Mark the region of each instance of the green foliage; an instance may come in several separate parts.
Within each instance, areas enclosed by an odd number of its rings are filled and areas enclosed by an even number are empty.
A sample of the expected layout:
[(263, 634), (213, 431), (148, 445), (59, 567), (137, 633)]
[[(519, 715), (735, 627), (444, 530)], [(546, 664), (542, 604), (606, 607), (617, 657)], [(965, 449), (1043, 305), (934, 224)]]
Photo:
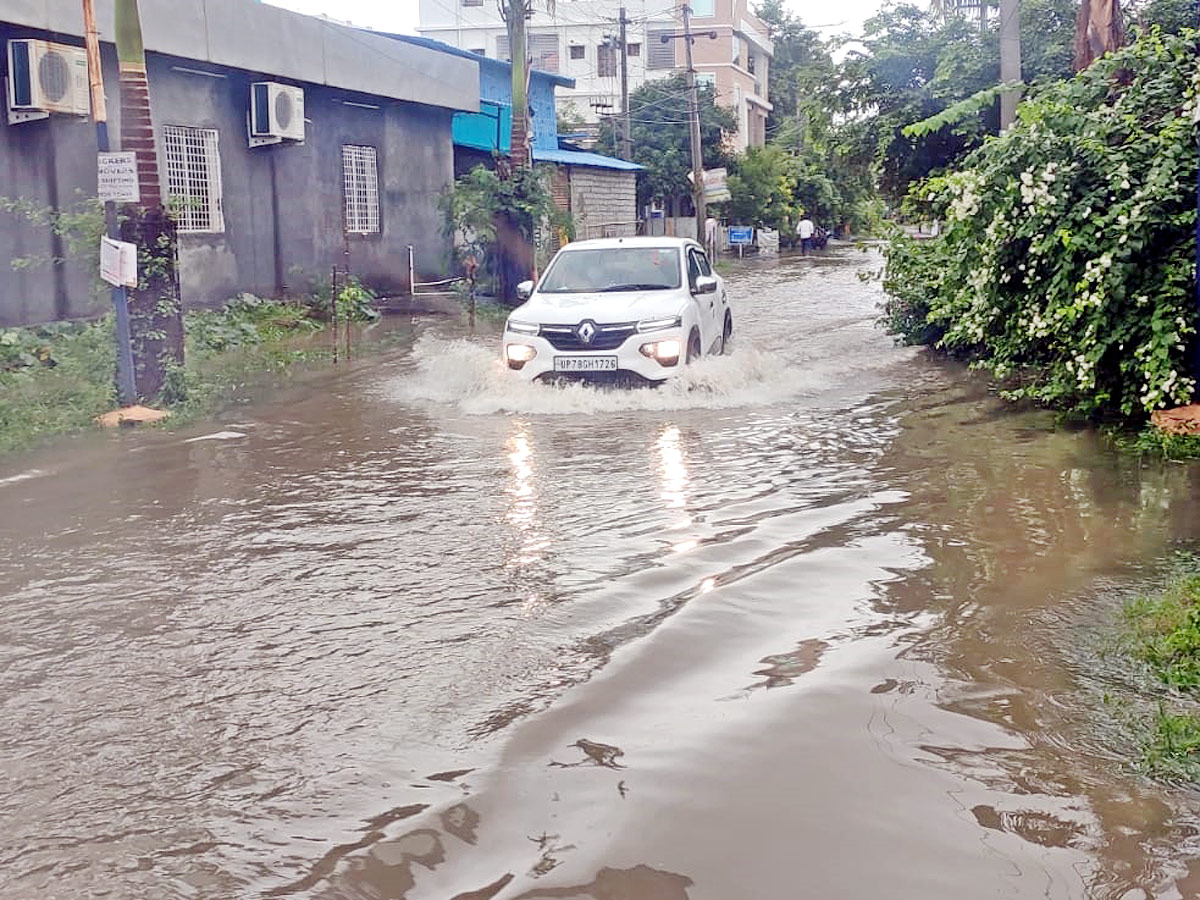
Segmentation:
[(907, 125), (900, 130), (904, 137), (922, 137), (939, 131), (944, 128), (957, 125), (962, 122), (993, 106), (1003, 93), (1012, 90), (1018, 90), (1023, 86), (1021, 82), (1008, 82), (981, 90), (970, 96), (947, 107), (933, 116), (918, 122)]
[(1189, 712), (1171, 712), (1160, 703), (1143, 748), (1143, 767), (1153, 775), (1171, 780), (1194, 781), (1200, 774), (1200, 716)]
[(320, 324), (311, 317), (308, 309), (302, 306), (243, 293), (219, 309), (193, 311), (187, 315), (186, 332), (188, 352), (206, 355), (278, 340), (296, 333), (307, 333), (320, 329)]
[(70, 207), (56, 208), (25, 198), (0, 197), (0, 211), (25, 222), (34, 227), (47, 229), (62, 240), (64, 255), (58, 258), (48, 254), (16, 256), (10, 259), (12, 270), (18, 270), (41, 266), (62, 266), (69, 260), (81, 260), (91, 278), (94, 292), (98, 298), (109, 291), (109, 286), (99, 278), (99, 258), (101, 237), (105, 234), (104, 206), (95, 198), (86, 198), (81, 195)]
[(1111, 428), (1106, 431), (1107, 438), (1119, 451), (1143, 458), (1173, 461), (1180, 461), (1200, 458), (1200, 435), (1183, 435), (1168, 433), (1152, 425), (1147, 425), (1138, 431), (1120, 428)]
[(1157, 25), (1164, 32), (1176, 33), (1195, 28), (1200, 12), (1200, 0), (1150, 0), (1150, 2), (1136, 5), (1132, 8), (1134, 22), (1140, 26), (1147, 29)]
[(1183, 574), (1173, 579), (1161, 594), (1139, 597), (1129, 603), (1125, 610), (1125, 617), (1130, 629), (1134, 656), (1149, 666), (1161, 683), (1178, 691), (1193, 692), (1200, 690), (1200, 574)]
[(892, 293), (887, 312), (904, 339), (923, 340), (938, 334), (940, 347), (966, 355), (997, 377), (1020, 379), (1005, 395), (1035, 400), (1089, 415), (1115, 414), (1136, 419), (1159, 407), (1187, 402), (1195, 393), (1194, 379), (1185, 376), (1188, 344), (1194, 339), (1194, 251), (1196, 150), (1192, 112), (1195, 105), (1195, 32), (1167, 36), (1155, 29), (1135, 44), (1107, 56), (1070, 81), (1047, 86), (1021, 105), (1015, 127), (971, 154), (959, 172), (933, 178), (914, 190), (911, 201), (929, 216), (946, 220), (941, 238), (918, 242), (896, 240), (888, 254), (886, 286)]
[(751, 148), (736, 162), (735, 169), (727, 181), (732, 198), (727, 209), (731, 221), (782, 230), (791, 230), (798, 219), (795, 197), (796, 182), (799, 166), (798, 161), (775, 145), (761, 148)]
[(509, 178), (503, 178), (496, 172), (481, 165), (459, 179), (442, 194), (439, 204), (443, 217), (443, 233), (451, 241), (460, 260), (470, 257), (479, 263), (482, 275), (499, 278), (503, 243), (512, 233), (534, 248), (534, 263), (544, 263), (549, 258), (553, 237), (568, 240), (574, 237), (574, 224), (571, 216), (556, 207), (550, 185), (554, 170), (553, 165), (514, 169)]
[(51, 435), (86, 428), (94, 416), (110, 408), (114, 400), (113, 391), (115, 359), (112, 315), (93, 322), (52, 323), (25, 328), (0, 329), (0, 454), (26, 449), (39, 443)]
[[(685, 75), (675, 75), (668, 78), (647, 81), (630, 94), (631, 141), (633, 161), (645, 167), (645, 171), (638, 173), (638, 201), (639, 207), (651, 201), (690, 196), (692, 188), (686, 174), (692, 170), (688, 119), (689, 101)], [(737, 131), (737, 122), (733, 111), (717, 104), (712, 87), (702, 85), (699, 89), (702, 158), (705, 169), (728, 166), (732, 158), (725, 147), (725, 137)], [(597, 152), (615, 155), (617, 143), (614, 127), (603, 129), (597, 147)]]
[[(998, 93), (981, 94), (995, 88), (999, 80), (999, 40), (995, 24), (981, 33), (978, 23), (958, 15), (937, 17), (913, 5), (903, 4), (887, 8), (866, 22), (862, 46), (848, 54), (841, 67), (838, 91), (840, 113), (857, 127), (842, 126), (845, 142), (858, 148), (847, 154), (867, 158), (877, 174), (880, 190), (897, 204), (913, 183), (947, 168), (998, 130)], [(1077, 0), (1026, 0), (1021, 4), (1023, 81), (1032, 84), (1069, 77)], [(905, 126), (920, 122), (939, 125), (905, 133)], [(959, 105), (972, 98), (988, 97), (988, 102)], [(938, 117), (949, 109), (955, 110), (943, 119)]]

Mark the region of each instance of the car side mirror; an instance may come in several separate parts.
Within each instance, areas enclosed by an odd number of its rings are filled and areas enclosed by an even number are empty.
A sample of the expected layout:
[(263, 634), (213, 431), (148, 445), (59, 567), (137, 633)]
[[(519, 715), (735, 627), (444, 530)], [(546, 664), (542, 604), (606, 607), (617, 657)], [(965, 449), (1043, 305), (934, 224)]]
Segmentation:
[(716, 277), (701, 275), (696, 278), (694, 294), (704, 294), (716, 292), (718, 283)]
[(518, 299), (524, 301), (529, 299), (533, 291), (534, 283), (532, 280), (527, 280), (519, 283), (516, 287), (516, 292)]

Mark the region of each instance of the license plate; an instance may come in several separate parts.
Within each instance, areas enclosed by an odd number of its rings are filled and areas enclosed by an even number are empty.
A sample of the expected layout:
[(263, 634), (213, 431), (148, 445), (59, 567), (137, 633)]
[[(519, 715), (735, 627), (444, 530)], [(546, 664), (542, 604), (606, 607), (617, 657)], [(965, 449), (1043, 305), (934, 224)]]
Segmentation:
[(616, 356), (554, 356), (554, 370), (558, 372), (583, 372), (616, 371), (618, 367)]

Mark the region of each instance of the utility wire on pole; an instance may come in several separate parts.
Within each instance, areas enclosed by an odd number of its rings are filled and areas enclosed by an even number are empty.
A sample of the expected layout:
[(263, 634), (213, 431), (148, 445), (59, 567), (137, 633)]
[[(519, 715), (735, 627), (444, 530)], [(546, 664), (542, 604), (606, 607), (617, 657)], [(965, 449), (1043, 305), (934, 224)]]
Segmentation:
[[(107, 153), (110, 149), (99, 40), (93, 0), (82, 0), (89, 83), (92, 115), (96, 128), (98, 153)], [(115, 312), (117, 363), (117, 393), (120, 406), (129, 406), (137, 401), (127, 296), (124, 286), (112, 286), (111, 297)], [(118, 239), (119, 233), (115, 204), (111, 200), (104, 203), (106, 234), (110, 239)]]
[[(695, 38), (691, 31), (690, 17), (691, 9), (685, 2), (681, 7), (684, 29), (682, 33), (662, 35), (661, 40), (665, 43), (670, 40), (682, 38), (685, 42), (686, 80), (689, 98), (689, 122), (690, 126), (694, 207), (696, 215), (697, 239), (703, 241), (705, 234), (706, 211), (705, 206), (698, 92), (695, 76), (692, 48)], [(707, 32), (709, 39), (715, 40), (718, 34), (715, 30)]]
[(621, 56), (620, 61), (621, 99), (621, 115), (622, 119), (620, 149), (621, 158), (627, 160), (631, 159), (631, 129), (629, 105), (628, 77), (627, 34), (626, 26), (629, 22), (624, 5), (619, 8), (619, 47)]

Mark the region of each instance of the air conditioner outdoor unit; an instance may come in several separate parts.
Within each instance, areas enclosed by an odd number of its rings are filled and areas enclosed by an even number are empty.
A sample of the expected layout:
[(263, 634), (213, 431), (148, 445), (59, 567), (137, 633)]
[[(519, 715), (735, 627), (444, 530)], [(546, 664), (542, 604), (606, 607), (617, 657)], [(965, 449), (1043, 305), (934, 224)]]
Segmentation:
[(8, 41), (8, 104), (11, 111), (19, 111), (89, 115), (90, 100), (86, 53), (83, 48), (34, 39), (23, 39)]
[(250, 134), (252, 139), (267, 139), (303, 141), (305, 136), (304, 91), (299, 87), (271, 82), (258, 82), (251, 85)]

